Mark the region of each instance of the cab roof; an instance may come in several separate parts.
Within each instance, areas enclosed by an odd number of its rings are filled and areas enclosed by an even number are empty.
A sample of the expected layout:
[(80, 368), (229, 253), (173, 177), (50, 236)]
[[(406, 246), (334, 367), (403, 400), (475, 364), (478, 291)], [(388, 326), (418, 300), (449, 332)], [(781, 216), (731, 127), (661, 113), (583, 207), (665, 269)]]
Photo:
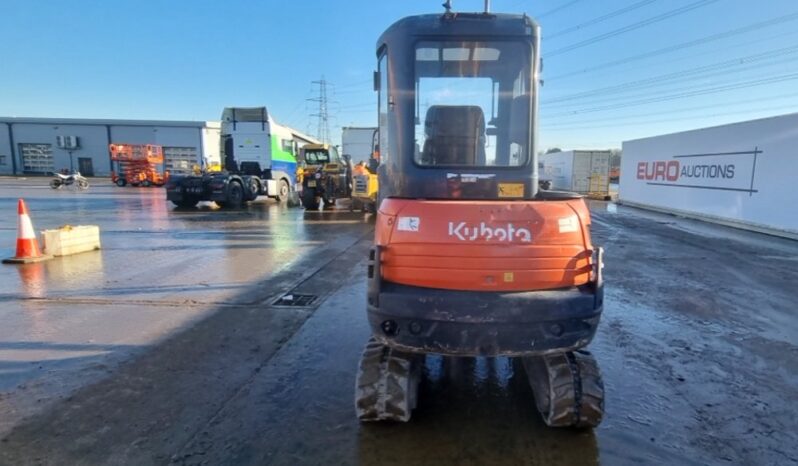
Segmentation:
[(534, 37), (539, 29), (538, 23), (533, 19), (523, 14), (481, 13), (453, 13), (416, 15), (403, 18), (392, 24), (379, 38), (377, 44), (378, 51), (387, 43), (397, 40), (406, 40), (415, 36), (428, 37), (441, 36), (441, 38), (450, 36), (457, 37), (469, 36), (486, 37)]
[(302, 149), (309, 150), (329, 150), (330, 146), (330, 144), (316, 144), (310, 143), (312, 144), (307, 144), (302, 147)]

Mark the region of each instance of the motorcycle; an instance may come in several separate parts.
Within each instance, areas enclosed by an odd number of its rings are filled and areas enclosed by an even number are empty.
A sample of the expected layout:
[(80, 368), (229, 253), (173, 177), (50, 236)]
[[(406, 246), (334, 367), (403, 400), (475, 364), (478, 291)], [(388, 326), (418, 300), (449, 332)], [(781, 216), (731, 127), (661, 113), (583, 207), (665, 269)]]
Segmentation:
[(78, 172), (76, 171), (71, 174), (54, 173), (55, 178), (51, 179), (50, 186), (53, 189), (59, 189), (64, 186), (69, 186), (74, 185), (81, 190), (89, 189), (89, 181)]

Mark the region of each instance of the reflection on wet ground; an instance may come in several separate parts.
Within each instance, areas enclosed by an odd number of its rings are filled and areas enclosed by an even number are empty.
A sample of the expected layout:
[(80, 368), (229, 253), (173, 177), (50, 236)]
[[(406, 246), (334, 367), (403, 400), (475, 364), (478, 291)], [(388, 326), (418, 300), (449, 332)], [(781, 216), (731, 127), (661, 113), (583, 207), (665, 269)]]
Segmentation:
[(16, 199), (21, 192), (26, 197), (35, 228), (39, 230), (70, 224), (95, 224), (101, 227), (102, 250), (19, 268), (0, 268), (0, 297), (52, 298), (58, 296), (81, 297), (112, 296), (120, 300), (175, 299), (180, 292), (195, 293), (194, 301), (217, 301), (238, 291), (253, 280), (277, 272), (306, 252), (352, 230), (364, 231), (368, 230), (368, 216), (342, 209), (317, 212), (307, 212), (268, 200), (258, 201), (237, 212), (222, 210), (210, 203), (204, 203), (195, 209), (177, 209), (167, 202), (162, 189), (130, 188), (96, 185), (87, 193), (49, 190), (35, 184), (35, 179), (24, 182), (16, 180), (0, 187), (0, 212), (10, 213), (0, 217), (0, 256), (13, 255), (16, 231)]
[[(446, 358), (431, 355), (426, 358), (417, 407), (410, 423), (360, 424), (354, 414), (355, 371), (360, 353), (368, 337), (364, 307), (365, 283), (359, 281), (343, 287), (326, 301), (302, 327), (236, 396), (208, 423), (197, 427), (197, 435), (175, 455), (185, 464), (206, 461), (210, 464), (361, 464), (365, 465), (434, 464), (486, 464), (585, 465), (598, 464), (599, 450), (593, 431), (547, 429), (535, 410), (533, 398), (521, 365), (506, 358)], [(355, 270), (345, 282), (350, 284), (363, 270)]]
[(398, 425), (363, 425), (359, 431), (359, 459), (362, 464), (477, 464), (592, 465), (598, 464), (598, 448), (593, 430), (560, 430), (547, 428), (535, 410), (533, 396), (519, 362), (504, 358), (456, 358), (428, 357), (425, 366), (425, 377), (420, 387), (419, 405), (410, 424)]
[[(120, 188), (97, 181), (85, 192), (49, 189), (44, 178), (17, 180), (2, 178), (0, 188), (0, 257), (13, 255), (17, 230), (16, 204), (19, 196), (25, 197), (36, 231), (68, 224), (99, 224), (103, 249), (34, 264), (0, 267), (0, 391), (26, 387), (13, 395), (0, 394), (0, 433), (11, 417), (3, 409), (20, 393), (38, 404), (93, 379), (85, 374), (73, 376), (83, 369), (99, 368), (98, 375), (106, 375), (109, 367), (207, 315), (219, 305), (256, 304), (275, 291), (264, 288), (259, 295), (244, 296), (254, 283), (290, 268), (300, 257), (327, 245), (356, 238), (371, 229), (368, 216), (339, 209), (312, 213), (305, 222), (305, 210), (262, 199), (238, 211), (226, 211), (206, 202), (195, 209), (177, 209), (166, 201), (163, 189)], [(20, 404), (14, 412), (25, 413)]]

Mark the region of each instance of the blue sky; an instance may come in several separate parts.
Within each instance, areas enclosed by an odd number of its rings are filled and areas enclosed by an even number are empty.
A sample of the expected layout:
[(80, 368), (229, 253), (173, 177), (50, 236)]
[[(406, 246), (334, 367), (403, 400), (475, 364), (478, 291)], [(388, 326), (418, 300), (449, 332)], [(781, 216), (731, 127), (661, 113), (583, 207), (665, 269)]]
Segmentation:
[[(341, 125), (375, 125), (375, 100), (371, 87), (371, 71), (375, 68), (374, 47), (377, 36), (394, 21), (406, 15), (443, 11), (436, 0), (270, 1), (180, 1), (0, 0), (0, 116), (216, 120), (225, 106), (268, 106), (278, 121), (315, 133), (314, 111), (312, 82), (324, 75), (330, 86), (331, 133), (338, 139)], [(522, 12), (538, 17), (543, 28), (544, 84), (541, 96), (541, 147), (584, 148), (620, 147), (621, 140), (798, 111), (798, 2), (791, 0), (568, 0), (492, 0), (493, 11)], [(483, 0), (453, 0), (456, 11), (481, 10)], [(611, 66), (606, 64), (669, 48), (678, 48)]]

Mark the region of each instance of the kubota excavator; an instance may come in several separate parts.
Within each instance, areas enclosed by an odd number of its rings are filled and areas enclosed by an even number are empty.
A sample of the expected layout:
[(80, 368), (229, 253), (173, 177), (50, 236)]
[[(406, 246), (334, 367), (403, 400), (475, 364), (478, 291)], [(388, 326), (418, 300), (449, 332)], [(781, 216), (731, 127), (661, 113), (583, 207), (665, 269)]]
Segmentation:
[(372, 334), (360, 360), (355, 401), (357, 416), (364, 421), (408, 421), (415, 404), (421, 364), (426, 353), (455, 357), (520, 357), (543, 420), (550, 426), (591, 427), (598, 425), (603, 415), (604, 388), (597, 363), (583, 348), (593, 340), (603, 307), (602, 250), (591, 243), (589, 210), (580, 195), (539, 189), (536, 144), (541, 29), (533, 19), (523, 15), (453, 12), (448, 1), (445, 13), (407, 17), (388, 27), (377, 43), (378, 70), (375, 74), (380, 137), (379, 200), (375, 239), (368, 266), (367, 312)]

